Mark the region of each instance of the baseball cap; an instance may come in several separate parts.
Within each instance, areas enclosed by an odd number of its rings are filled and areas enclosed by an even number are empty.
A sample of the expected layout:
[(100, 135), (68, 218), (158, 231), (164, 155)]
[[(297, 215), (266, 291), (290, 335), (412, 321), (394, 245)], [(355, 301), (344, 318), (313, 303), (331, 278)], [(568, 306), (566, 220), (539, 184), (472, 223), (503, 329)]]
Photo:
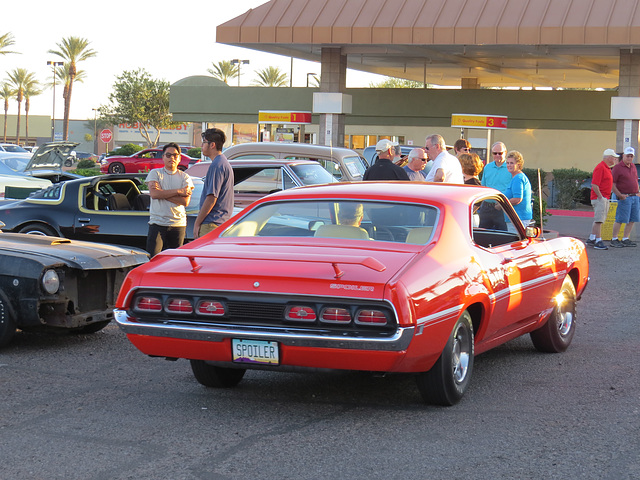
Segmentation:
[(619, 155), (612, 149), (606, 149), (603, 154), (603, 157), (610, 156), (612, 156), (616, 158), (619, 158)]
[(630, 154), (635, 156), (635, 149), (632, 147), (626, 147), (623, 153), (626, 155)]
[(375, 148), (376, 152), (384, 152), (388, 150), (393, 147), (398, 146), (398, 142), (393, 142), (387, 139), (383, 139), (379, 141), (378, 141)]

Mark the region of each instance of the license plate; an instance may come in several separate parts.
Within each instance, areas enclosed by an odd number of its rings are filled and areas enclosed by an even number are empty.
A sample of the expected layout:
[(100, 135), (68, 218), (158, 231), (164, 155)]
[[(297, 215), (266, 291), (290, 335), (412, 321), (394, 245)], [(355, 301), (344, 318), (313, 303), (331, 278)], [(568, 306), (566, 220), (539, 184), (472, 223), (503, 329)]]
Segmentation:
[(233, 362), (258, 364), (275, 365), (279, 365), (279, 349), (278, 342), (270, 341), (265, 341), (238, 339), (232, 339), (232, 346)]

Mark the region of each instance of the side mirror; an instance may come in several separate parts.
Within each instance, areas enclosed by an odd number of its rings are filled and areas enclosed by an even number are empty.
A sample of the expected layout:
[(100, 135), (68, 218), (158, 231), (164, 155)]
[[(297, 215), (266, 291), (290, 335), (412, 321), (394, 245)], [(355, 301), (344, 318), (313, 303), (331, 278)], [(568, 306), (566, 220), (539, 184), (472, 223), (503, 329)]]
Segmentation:
[(525, 233), (527, 238), (537, 238), (541, 236), (542, 234), (542, 230), (540, 227), (534, 226), (529, 226), (527, 227), (526, 228), (526, 233)]

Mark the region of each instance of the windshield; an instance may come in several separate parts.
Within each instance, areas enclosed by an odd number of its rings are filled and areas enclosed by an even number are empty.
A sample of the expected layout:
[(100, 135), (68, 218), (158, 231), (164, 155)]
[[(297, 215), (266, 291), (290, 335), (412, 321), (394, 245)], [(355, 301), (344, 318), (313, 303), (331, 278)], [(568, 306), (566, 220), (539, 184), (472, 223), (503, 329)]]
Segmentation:
[(438, 216), (438, 210), (431, 206), (399, 203), (365, 202), (350, 200), (317, 200), (299, 201), (273, 202), (260, 205), (222, 233), (221, 237), (317, 237), (384, 241), (415, 244), (425, 244), (430, 241)]
[(17, 172), (24, 172), (29, 160), (28, 158), (24, 157), (0, 157), (0, 173), (7, 174), (14, 174)]
[(320, 165), (310, 164), (291, 165), (292, 169), (300, 179), (304, 185), (313, 185), (329, 183), (333, 183), (337, 181), (329, 172)]
[(6, 145), (6, 144), (2, 146), (4, 150), (4, 151), (9, 152), (18, 153), (29, 153), (27, 150), (17, 145)]

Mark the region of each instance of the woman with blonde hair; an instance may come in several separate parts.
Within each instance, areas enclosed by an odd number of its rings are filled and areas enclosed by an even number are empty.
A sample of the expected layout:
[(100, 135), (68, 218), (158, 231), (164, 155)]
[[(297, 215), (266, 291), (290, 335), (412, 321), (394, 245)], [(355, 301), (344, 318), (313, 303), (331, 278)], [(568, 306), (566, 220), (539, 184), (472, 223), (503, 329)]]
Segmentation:
[(520, 219), (525, 227), (531, 223), (532, 219), (531, 190), (531, 185), (527, 177), (523, 172), (524, 160), (520, 152), (514, 150), (508, 152), (506, 162), (508, 171), (512, 174), (512, 180), (505, 193), (510, 202), (513, 206)]

